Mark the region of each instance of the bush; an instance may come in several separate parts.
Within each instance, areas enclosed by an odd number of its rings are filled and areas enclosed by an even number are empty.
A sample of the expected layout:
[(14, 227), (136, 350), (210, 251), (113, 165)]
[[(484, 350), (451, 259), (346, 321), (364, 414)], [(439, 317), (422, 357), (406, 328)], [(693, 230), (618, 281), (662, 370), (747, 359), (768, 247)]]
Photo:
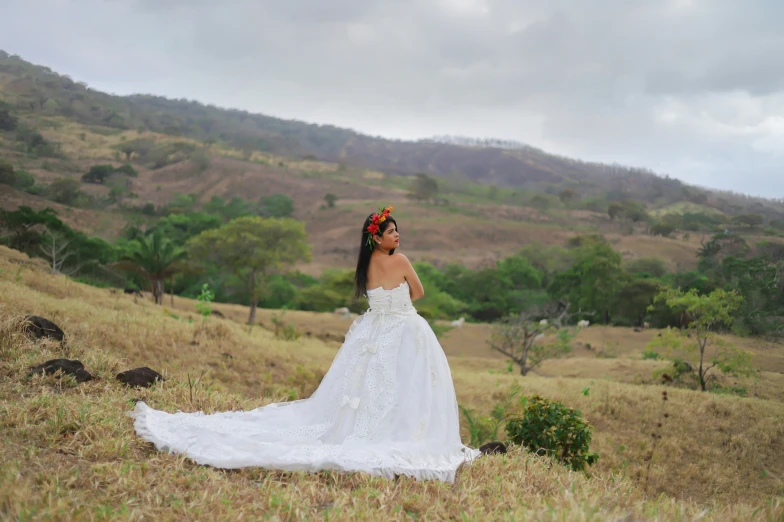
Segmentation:
[(15, 172), (16, 178), (14, 187), (18, 190), (26, 191), (35, 185), (35, 179), (33, 175), (23, 170), (18, 170)]
[(295, 304), (298, 309), (307, 311), (330, 312), (337, 308), (342, 307), (349, 306), (349, 296), (321, 284), (319, 285), (301, 289), (296, 295), (296, 299)]
[(655, 351), (650, 349), (646, 349), (646, 350), (642, 352), (642, 359), (645, 360), (658, 360), (662, 358), (660, 354), (659, 353)]
[(14, 168), (11, 164), (6, 162), (0, 161), (0, 184), (14, 186), (17, 180)]
[(130, 164), (126, 163), (118, 167), (114, 170), (116, 173), (120, 173), (130, 177), (138, 177), (138, 173)]
[[(17, 127), (18, 119), (14, 115), (10, 113), (9, 108), (0, 105), (0, 130), (8, 131), (12, 131)], [(0, 102), (1, 105), (4, 102)]]
[(61, 157), (60, 143), (49, 142), (36, 130), (19, 126), (16, 130), (17, 149), (22, 152), (35, 156), (46, 157)]
[(47, 187), (44, 185), (37, 184), (33, 184), (33, 185), (23, 190), (29, 194), (33, 195), (37, 195), (39, 196), (45, 194)]
[(259, 202), (258, 214), (264, 217), (282, 218), (289, 217), (293, 214), (294, 208), (293, 200), (289, 197), (283, 194), (278, 193), (268, 197), (262, 197)]
[(582, 417), (582, 413), (557, 402), (537, 395), (524, 399), (523, 414), (508, 418), (505, 429), (510, 440), (515, 444), (524, 446), (531, 451), (538, 454), (543, 453), (557, 459), (575, 471), (581, 471), (598, 460), (599, 455), (589, 451), (593, 428)]
[(658, 236), (668, 237), (672, 235), (677, 229), (673, 224), (664, 222), (659, 222), (650, 227), (650, 234), (654, 236), (660, 235)]
[(644, 275), (648, 275), (652, 277), (657, 278), (664, 276), (667, 272), (667, 268), (664, 261), (659, 258), (639, 258), (628, 261), (623, 268), (630, 274)]
[(109, 177), (114, 171), (114, 166), (107, 164), (103, 165), (95, 165), (90, 168), (90, 170), (81, 177), (81, 181), (87, 183), (104, 184)]

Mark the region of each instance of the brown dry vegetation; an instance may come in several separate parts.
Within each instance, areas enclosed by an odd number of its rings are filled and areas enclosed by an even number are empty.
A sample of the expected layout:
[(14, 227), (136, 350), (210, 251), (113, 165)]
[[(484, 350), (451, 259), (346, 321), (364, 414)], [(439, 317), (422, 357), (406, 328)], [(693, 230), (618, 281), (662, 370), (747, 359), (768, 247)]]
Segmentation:
[[(141, 206), (148, 202), (159, 206), (167, 204), (175, 194), (196, 194), (199, 202), (206, 202), (215, 194), (229, 199), (235, 195), (251, 201), (277, 193), (286, 194), (294, 200), (295, 216), (305, 221), (315, 261), (301, 269), (315, 275), (328, 268), (350, 268), (353, 264), (358, 240), (357, 228), (370, 210), (382, 204), (394, 204), (402, 233), (402, 248), (414, 261), (428, 261), (438, 264), (454, 261), (473, 267), (485, 265), (513, 253), (526, 244), (562, 245), (568, 238), (578, 234), (599, 232), (609, 234), (626, 259), (656, 256), (665, 260), (671, 269), (689, 269), (695, 267), (699, 236), (686, 241), (647, 236), (640, 229), (632, 235), (618, 235), (605, 214), (563, 209), (547, 212), (490, 201), (475, 204), (452, 198), (452, 209), (419, 204), (405, 198), (409, 181), (402, 176), (317, 161), (299, 160), (254, 152), (248, 161), (242, 160), (242, 151), (215, 145), (208, 147), (196, 140), (151, 132), (123, 131), (86, 126), (61, 117), (45, 117), (40, 119), (42, 136), (60, 144), (68, 160), (28, 161), (10, 151), (3, 151), (18, 161), (41, 182), (49, 183), (58, 177), (79, 177), (96, 163), (122, 163), (115, 146), (141, 137), (157, 142), (187, 142), (202, 148), (210, 155), (210, 166), (203, 172), (187, 161), (152, 171), (134, 163), (140, 177), (133, 179), (131, 191), (139, 195), (132, 204)], [(72, 209), (6, 187), (0, 195), (0, 206), (10, 210), (24, 204), (38, 209), (51, 205), (71, 227), (107, 238), (117, 237), (125, 221), (122, 215), (109, 212)], [(93, 195), (108, 194), (109, 187), (82, 183), (82, 190)], [(323, 197), (330, 192), (339, 196), (336, 209), (322, 209)]]
[[(32, 520), (109, 519), (217, 519), (264, 518), (282, 520), (416, 519), (505, 520), (782, 520), (784, 488), (784, 404), (776, 400), (747, 399), (672, 389), (668, 403), (661, 402), (662, 386), (620, 383), (612, 373), (591, 378), (522, 376), (501, 372), (504, 363), (478, 348), (483, 325), (467, 325), (461, 332), (451, 331), (444, 342), (461, 404), (485, 414), (515, 382), (528, 394), (538, 393), (580, 409), (595, 428), (593, 449), (602, 455), (588, 477), (517, 449), (507, 456), (484, 457), (460, 471), (456, 486), (432, 482), (392, 481), (360, 475), (283, 473), (256, 469), (225, 471), (195, 465), (183, 457), (160, 454), (134, 435), (131, 420), (124, 415), (138, 398), (167, 411), (249, 409), (272, 401), (309, 395), (332, 360), (338, 343), (318, 340), (315, 332), (338, 327), (329, 314), (290, 313), (285, 316), (313, 334), (292, 342), (279, 341), (266, 328), (249, 329), (230, 317), (245, 318), (242, 307), (218, 306), (228, 318), (186, 321), (194, 303), (177, 297), (174, 312), (140, 299), (86, 286), (46, 274), (39, 263), (0, 246), (0, 460), (0, 518)], [(78, 385), (68, 379), (25, 377), (27, 367), (60, 356), (78, 359), (99, 379)], [(31, 343), (18, 334), (18, 317), (32, 312), (55, 320), (68, 334), (67, 349), (45, 342)], [(161, 371), (169, 381), (151, 390), (129, 390), (113, 379), (118, 371), (145, 365)], [(638, 478), (663, 408), (670, 414), (654, 457), (649, 482)], [(451, 337), (475, 330), (476, 351), (450, 343)], [(617, 331), (588, 328), (584, 341), (595, 343)], [(628, 338), (641, 337), (627, 351), (636, 354), (648, 333), (624, 333)], [(618, 358), (602, 361), (631, 361), (620, 348)], [(188, 377), (201, 380), (190, 393)], [(591, 357), (575, 357), (583, 369)], [(540, 373), (558, 373), (558, 363)]]

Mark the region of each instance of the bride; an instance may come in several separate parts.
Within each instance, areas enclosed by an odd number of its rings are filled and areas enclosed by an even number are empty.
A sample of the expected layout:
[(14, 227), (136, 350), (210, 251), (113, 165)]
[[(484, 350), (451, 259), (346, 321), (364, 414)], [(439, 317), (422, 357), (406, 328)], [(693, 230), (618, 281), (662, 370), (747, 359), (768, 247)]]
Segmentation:
[(272, 404), (250, 411), (234, 411), (211, 414), (179, 412), (172, 414), (153, 409), (140, 401), (129, 415), (133, 417), (136, 432), (160, 450), (184, 454), (195, 462), (222, 468), (258, 467), (294, 471), (338, 470), (367, 473), (390, 478), (403, 474), (418, 479), (436, 479), (452, 483), (459, 466), (479, 456), (480, 452), (462, 445), (460, 437), (458, 408), (449, 366), (440, 344), (427, 322), (417, 314), (412, 302), (424, 296), (423, 287), (412, 265), (404, 255), (394, 253), (400, 244), (397, 223), (391, 215), (392, 207), (387, 207), (365, 219), (355, 278), (357, 296), (367, 296), (370, 307), (349, 328), (345, 341), (316, 391), (308, 399)]

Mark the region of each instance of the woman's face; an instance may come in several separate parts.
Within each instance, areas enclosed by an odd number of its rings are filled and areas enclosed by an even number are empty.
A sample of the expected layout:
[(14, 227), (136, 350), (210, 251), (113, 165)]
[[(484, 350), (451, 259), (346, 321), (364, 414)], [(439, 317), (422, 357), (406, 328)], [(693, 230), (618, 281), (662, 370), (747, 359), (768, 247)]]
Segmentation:
[(399, 233), (398, 235), (396, 224), (391, 222), (383, 232), (381, 236), (376, 236), (377, 246), (384, 250), (391, 250), (399, 247)]

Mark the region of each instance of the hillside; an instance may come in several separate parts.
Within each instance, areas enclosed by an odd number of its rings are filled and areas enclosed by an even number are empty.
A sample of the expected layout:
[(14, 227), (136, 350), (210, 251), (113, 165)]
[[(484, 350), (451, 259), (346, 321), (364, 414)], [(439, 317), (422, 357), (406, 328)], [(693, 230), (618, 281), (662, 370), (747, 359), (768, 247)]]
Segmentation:
[[(669, 403), (661, 403), (662, 386), (623, 383), (611, 375), (582, 378), (566, 377), (569, 367), (547, 369), (559, 377), (521, 376), (504, 372), (497, 359), (483, 357), (481, 353), (448, 355), (460, 404), (484, 414), (517, 382), (526, 394), (539, 393), (581, 410), (595, 429), (592, 447), (602, 458), (586, 477), (517, 449), (504, 456), (486, 456), (460, 471), (456, 486), (404, 479), (390, 481), (361, 475), (280, 473), (256, 469), (226, 472), (196, 465), (181, 457), (158, 453), (134, 435), (130, 419), (124, 416), (136, 398), (168, 411), (211, 411), (252, 408), (277, 400), (304, 397), (312, 392), (335, 354), (336, 344), (305, 335), (297, 341), (283, 341), (264, 328), (249, 330), (229, 317), (247, 313), (240, 306), (221, 305), (228, 319), (186, 320), (195, 303), (177, 297), (177, 313), (107, 289), (97, 289), (46, 273), (42, 264), (0, 246), (0, 426), (4, 435), (0, 443), (0, 518), (32, 520), (86, 518), (235, 518), (263, 516), (288, 520), (418, 519), (655, 520), (780, 520), (782, 516), (784, 435), (781, 423), (784, 405), (779, 401), (669, 389)], [(98, 379), (80, 384), (68, 379), (26, 377), (27, 367), (58, 356), (80, 359)], [(24, 340), (15, 324), (27, 312), (50, 317), (67, 331), (67, 349), (46, 341), (35, 343)], [(162, 372), (168, 381), (150, 390), (127, 389), (114, 379), (118, 371), (145, 365)], [(647, 481), (643, 478), (653, 425), (669, 412)], [(305, 314), (311, 328), (333, 320), (330, 314)], [(636, 356), (618, 354), (618, 362), (632, 366)], [(584, 363), (597, 358), (584, 353), (577, 358)]]
[[(330, 268), (351, 268), (357, 248), (357, 227), (370, 209), (382, 204), (394, 204), (403, 235), (402, 249), (415, 261), (428, 261), (438, 266), (455, 261), (473, 268), (487, 266), (529, 244), (562, 245), (575, 235), (600, 233), (606, 236), (626, 260), (659, 256), (671, 272), (695, 269), (697, 251), (715, 228), (743, 212), (761, 213), (769, 222), (784, 215), (780, 203), (728, 194), (708, 193), (644, 171), (559, 158), (520, 144), (481, 143), (445, 138), (423, 142), (399, 142), (367, 137), (351, 131), (282, 120), (185, 102), (145, 96), (118, 97), (100, 93), (40, 66), (0, 53), (0, 110), (19, 123), (16, 131), (0, 132), (0, 158), (34, 178), (35, 186), (16, 190), (0, 183), (0, 208), (13, 210), (23, 205), (39, 210), (51, 206), (68, 226), (114, 242), (128, 224), (149, 226), (179, 198), (190, 195), (194, 209), (203, 208), (213, 197), (234, 198), (254, 204), (262, 198), (282, 194), (293, 200), (294, 217), (305, 221), (314, 261), (298, 268), (315, 276)], [(653, 220), (669, 214), (703, 216), (704, 220), (666, 237), (650, 235), (647, 223), (619, 223), (608, 217), (607, 204), (627, 197), (646, 203)], [(43, 192), (56, 180), (78, 179), (94, 165), (129, 163), (139, 175), (105, 184), (80, 183), (78, 201), (64, 203)], [(426, 171), (441, 181), (433, 201), (412, 200), (408, 196), (415, 172)], [(771, 240), (761, 228), (742, 230), (750, 245)], [(337, 208), (325, 208), (324, 198), (328, 193), (337, 196)], [(570, 200), (560, 196), (570, 188)]]
[(772, 218), (784, 217), (784, 206), (779, 202), (750, 198), (735, 194), (713, 192), (688, 186), (677, 180), (658, 176), (644, 169), (583, 162), (550, 154), (529, 146), (503, 147), (492, 142), (467, 144), (458, 140), (429, 140), (410, 142), (381, 139), (328, 125), (315, 125), (204, 105), (194, 101), (168, 99), (147, 95), (120, 97), (101, 93), (41, 66), (34, 65), (0, 51), (0, 97), (21, 111), (42, 116), (60, 116), (87, 126), (97, 126), (124, 131), (147, 131), (196, 140), (200, 142), (223, 144), (250, 154), (254, 151), (292, 158), (313, 157), (326, 161), (403, 176), (426, 172), (452, 183), (465, 181), (529, 191), (555, 194), (565, 188), (573, 188), (584, 198), (599, 198), (605, 201), (615, 201), (630, 198), (660, 207), (686, 200), (706, 204), (723, 212), (755, 211)]
[[(59, 144), (60, 157), (43, 157), (20, 153), (14, 146), (13, 136), (0, 137), (0, 155), (35, 177), (37, 185), (45, 186), (58, 179), (78, 178), (96, 164), (120, 164), (118, 148), (143, 137), (156, 150), (178, 147), (206, 153), (207, 165), (203, 169), (187, 156), (171, 155), (171, 163), (156, 168), (134, 154), (131, 161), (139, 176), (127, 180), (129, 197), (120, 203), (76, 206), (54, 202), (43, 194), (34, 194), (0, 184), (0, 207), (12, 210), (24, 204), (37, 210), (53, 207), (64, 222), (77, 229), (114, 241), (128, 222), (151, 223), (154, 218), (138, 212), (146, 204), (162, 210), (178, 195), (193, 194), (197, 209), (215, 196), (250, 201), (280, 193), (293, 198), (294, 216), (305, 221), (315, 261), (301, 269), (315, 275), (327, 268), (349, 268), (354, 262), (358, 227), (368, 210), (387, 203), (397, 206), (403, 240), (402, 247), (414, 260), (427, 261), (440, 265), (453, 260), (475, 268), (492, 263), (528, 244), (563, 245), (568, 238), (587, 233), (604, 233), (626, 259), (655, 256), (663, 258), (671, 270), (690, 270), (697, 264), (695, 255), (706, 234), (682, 234), (670, 238), (647, 235), (643, 225), (630, 228), (613, 223), (604, 212), (580, 209), (551, 197), (547, 206), (521, 205), (521, 199), (530, 197), (530, 193), (465, 182), (442, 184), (440, 195), (449, 200), (448, 206), (427, 204), (406, 198), (411, 178), (340, 164), (284, 157), (255, 151), (249, 155), (240, 150), (157, 133), (119, 130), (80, 124), (60, 116), (29, 116), (24, 120), (37, 125), (47, 142)], [(110, 186), (80, 183), (80, 191), (91, 197), (107, 199)], [(339, 197), (336, 208), (324, 208), (324, 195), (332, 192)], [(762, 239), (752, 231), (746, 232), (751, 242)]]
[[(202, 169), (186, 156), (158, 168), (133, 155), (132, 162), (139, 176), (128, 180), (130, 199), (102, 208), (60, 204), (38, 195), (0, 185), (0, 207), (13, 210), (23, 204), (38, 210), (51, 206), (69, 226), (109, 239), (115, 239), (127, 221), (151, 222), (152, 218), (138, 213), (146, 203), (162, 209), (178, 195), (193, 194), (198, 208), (216, 195), (227, 199), (234, 197), (253, 202), (280, 192), (294, 199), (294, 216), (306, 222), (315, 262), (301, 269), (316, 274), (327, 268), (352, 266), (357, 246), (357, 223), (361, 223), (368, 210), (387, 203), (397, 206), (405, 251), (416, 260), (427, 260), (439, 265), (454, 260), (475, 268), (492, 262), (528, 244), (562, 245), (568, 238), (581, 233), (606, 233), (627, 259), (659, 255), (674, 269), (694, 268), (700, 235), (677, 239), (647, 236), (642, 228), (631, 234), (612, 224), (606, 213), (566, 207), (556, 197), (550, 208), (535, 208), (514, 202), (515, 191), (466, 183), (443, 184), (441, 196), (450, 200), (448, 205), (431, 205), (406, 198), (411, 179), (341, 164), (282, 157), (254, 151), (249, 157), (239, 150), (215, 145), (206, 148), (198, 141), (145, 131), (141, 136), (159, 150), (176, 145), (206, 152), (209, 164)], [(59, 116), (42, 116), (34, 119), (48, 143), (58, 143), (63, 157), (33, 157), (14, 150), (11, 136), (0, 142), (0, 153), (34, 177), (39, 185), (46, 185), (63, 178), (77, 178), (95, 164), (118, 163), (118, 148), (141, 137), (137, 132), (82, 125)], [(81, 183), (80, 190), (91, 197), (106, 198), (111, 191), (109, 186)], [(327, 192), (339, 196), (336, 208), (322, 208)]]

